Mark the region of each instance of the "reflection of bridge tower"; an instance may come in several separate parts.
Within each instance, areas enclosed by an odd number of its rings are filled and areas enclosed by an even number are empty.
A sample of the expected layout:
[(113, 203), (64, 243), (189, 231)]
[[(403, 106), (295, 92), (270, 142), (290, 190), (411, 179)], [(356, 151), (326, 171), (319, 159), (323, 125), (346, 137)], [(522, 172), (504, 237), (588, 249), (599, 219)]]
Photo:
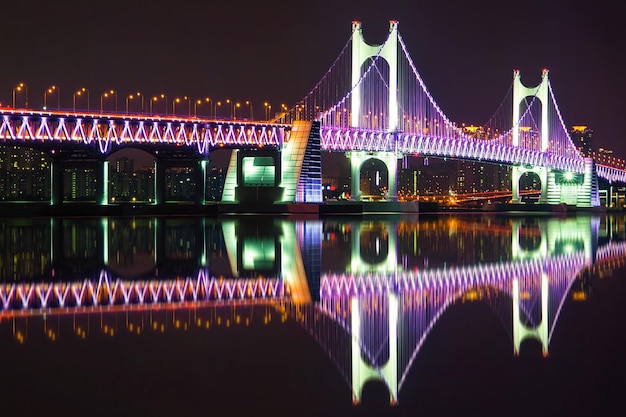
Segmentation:
[(540, 322), (533, 327), (529, 327), (520, 321), (520, 288), (519, 279), (514, 278), (512, 284), (512, 299), (513, 321), (512, 325), (513, 330), (514, 353), (519, 354), (521, 343), (525, 338), (533, 338), (538, 340), (541, 344), (544, 356), (548, 355), (548, 331), (549, 327), (548, 306), (548, 296), (549, 291), (548, 278), (547, 274), (541, 273), (541, 317)]
[[(398, 305), (397, 296), (390, 292), (387, 294), (388, 337), (387, 337), (389, 353), (387, 362), (383, 364), (370, 364), (365, 362), (362, 355), (362, 346), (365, 344), (363, 339), (371, 335), (361, 333), (361, 309), (358, 297), (352, 297), (350, 301), (350, 312), (352, 335), (351, 351), (352, 363), (352, 380), (353, 400), (355, 403), (360, 402), (363, 387), (368, 380), (375, 379), (380, 379), (385, 383), (390, 391), (391, 401), (393, 403), (397, 402), (398, 390), (398, 333), (397, 329), (398, 321)], [(376, 308), (383, 308), (381, 305)], [(379, 314), (379, 316), (384, 316), (384, 314)]]
[(514, 260), (531, 259), (540, 259), (545, 257), (548, 252), (546, 234), (546, 226), (544, 222), (538, 223), (536, 229), (541, 232), (539, 237), (540, 241), (538, 245), (533, 249), (528, 250), (522, 247), (520, 240), (524, 228), (523, 219), (516, 218), (512, 220), (512, 255)]
[[(385, 60), (389, 66), (387, 121), (387, 131), (396, 131), (398, 122), (398, 99), (397, 95), (398, 85), (398, 34), (396, 21), (390, 21), (389, 35), (383, 45), (368, 45), (363, 38), (360, 22), (353, 22), (352, 29), (352, 73), (351, 84), (353, 88), (350, 101), (351, 111), (350, 123), (352, 127), (362, 127), (362, 120), (361, 109), (362, 99), (359, 84), (362, 76), (361, 71), (362, 64), (371, 58), (379, 57)], [(352, 151), (349, 155), (351, 161), (352, 195), (357, 200), (361, 198), (360, 183), (360, 168), (366, 160), (373, 158), (381, 160), (388, 169), (388, 199), (397, 199), (397, 161), (398, 157), (395, 152), (378, 152)]]
[[(386, 223), (380, 223), (377, 229), (374, 224), (370, 224), (370, 228), (365, 228), (362, 222), (354, 225), (353, 233), (351, 241), (352, 243), (350, 267), (350, 272), (355, 273), (368, 272), (372, 271), (379, 272), (394, 272), (397, 268), (397, 232), (395, 228), (389, 229), (385, 227)], [(381, 235), (386, 231), (387, 239), (387, 246), (385, 249), (383, 236), (374, 236), (369, 239), (365, 238), (368, 243), (373, 246), (374, 255), (379, 255), (375, 264), (365, 261), (362, 256), (361, 249), (361, 241), (365, 232), (375, 232), (379, 230)]]
[[(564, 298), (571, 284), (582, 268), (591, 266), (595, 260), (599, 223), (599, 219), (591, 216), (578, 216), (574, 218), (562, 219), (550, 219), (539, 223), (535, 229), (540, 232), (539, 243), (534, 250), (525, 250), (520, 244), (520, 237), (523, 226), (522, 220), (516, 219), (512, 222), (512, 254), (515, 261), (534, 262), (546, 259), (563, 259), (564, 264), (558, 269), (544, 265), (541, 269), (523, 280), (520, 273), (515, 274), (511, 284), (512, 304), (512, 327), (514, 351), (518, 355), (522, 340), (529, 338), (538, 340), (542, 345), (543, 354), (547, 356), (550, 336)], [(534, 296), (537, 292), (537, 281), (540, 281), (540, 300), (538, 304)], [(520, 315), (521, 311), (525, 312), (527, 319), (523, 322)], [(566, 260), (571, 258), (579, 260), (573, 263)]]

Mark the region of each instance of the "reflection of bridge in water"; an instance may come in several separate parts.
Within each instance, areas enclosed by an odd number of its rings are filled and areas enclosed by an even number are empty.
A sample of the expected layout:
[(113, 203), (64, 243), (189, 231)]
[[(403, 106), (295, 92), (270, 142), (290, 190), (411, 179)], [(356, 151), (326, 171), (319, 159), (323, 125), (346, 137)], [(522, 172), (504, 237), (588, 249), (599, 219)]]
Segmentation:
[[(441, 316), (457, 301), (486, 300), (510, 334), (515, 354), (527, 338), (537, 340), (546, 356), (562, 306), (575, 280), (585, 270), (626, 255), (626, 243), (613, 241), (611, 218), (577, 217), (558, 219), (511, 219), (501, 223), (472, 219), (455, 219), (442, 231), (461, 243), (469, 235), (503, 236), (496, 246), (508, 241), (508, 247), (498, 248), (504, 258), (455, 263), (454, 253), (443, 254), (448, 261), (439, 265), (432, 259), (419, 268), (407, 261), (421, 246), (425, 251), (429, 244), (416, 237), (418, 229), (433, 230), (440, 226), (424, 220), (415, 223), (367, 220), (340, 222), (345, 260), (340, 249), (324, 247), (331, 239), (322, 221), (272, 220), (261, 224), (243, 219), (216, 220), (192, 219), (167, 222), (162, 219), (127, 220), (129, 227), (121, 227), (120, 220), (91, 220), (83, 227), (57, 220), (49, 221), (40, 255), (35, 260), (43, 264), (42, 272), (51, 276), (42, 283), (39, 276), (0, 284), (0, 324), (12, 322), (13, 336), (24, 342), (29, 318), (43, 316), (50, 337), (55, 337), (51, 317), (69, 315), (84, 321), (86, 315), (100, 315), (103, 333), (113, 333), (113, 324), (107, 322), (108, 315), (126, 314), (125, 326), (131, 332), (143, 329), (164, 330), (166, 320), (152, 317), (170, 310), (171, 326), (209, 326), (211, 320), (201, 318), (203, 309), (223, 306), (247, 308), (262, 304), (284, 318), (286, 313), (302, 324), (328, 353), (353, 390), (354, 400), (359, 402), (363, 386), (371, 379), (384, 381), (394, 403), (421, 347)], [(27, 236), (26, 226), (20, 223), (4, 236)], [(213, 322), (240, 323), (238, 314), (225, 319), (215, 312)], [(323, 259), (343, 260), (339, 270), (326, 267)], [(132, 317), (150, 315), (149, 323), (140, 325)], [(85, 337), (85, 324), (74, 326), (76, 334)], [(95, 272), (90, 276), (66, 280), (90, 269)], [(79, 253), (88, 254), (77, 267), (76, 262)], [(22, 259), (18, 248), (13, 259)], [(134, 252), (141, 263), (129, 258)], [(187, 320), (175, 319), (187, 315)]]

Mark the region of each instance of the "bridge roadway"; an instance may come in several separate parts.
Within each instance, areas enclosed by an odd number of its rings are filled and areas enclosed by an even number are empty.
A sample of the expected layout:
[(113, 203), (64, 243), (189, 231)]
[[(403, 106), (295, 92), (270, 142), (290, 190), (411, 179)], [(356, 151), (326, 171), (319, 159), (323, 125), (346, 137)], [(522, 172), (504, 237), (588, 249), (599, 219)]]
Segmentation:
[[(53, 150), (57, 147), (69, 145), (76, 150), (96, 149), (102, 154), (109, 154), (124, 147), (143, 147), (149, 150), (164, 150), (172, 146), (189, 148), (199, 155), (208, 155), (211, 149), (225, 148), (254, 148), (273, 147), (282, 148), (289, 139), (291, 124), (260, 121), (198, 118), (171, 116), (149, 116), (141, 114), (122, 114), (83, 112), (38, 111), (23, 109), (4, 109), (0, 110), (0, 137), (6, 141), (14, 141), (19, 145)], [(347, 129), (321, 126), (321, 150), (340, 151), (396, 152), (401, 155), (413, 155), (445, 157), (511, 164), (543, 166), (561, 170), (582, 172), (584, 168), (581, 159), (573, 160), (554, 154), (481, 140), (455, 139), (440, 137), (426, 137), (405, 133), (384, 132), (357, 128)], [(612, 182), (626, 182), (626, 171), (605, 165), (597, 165), (598, 176)]]

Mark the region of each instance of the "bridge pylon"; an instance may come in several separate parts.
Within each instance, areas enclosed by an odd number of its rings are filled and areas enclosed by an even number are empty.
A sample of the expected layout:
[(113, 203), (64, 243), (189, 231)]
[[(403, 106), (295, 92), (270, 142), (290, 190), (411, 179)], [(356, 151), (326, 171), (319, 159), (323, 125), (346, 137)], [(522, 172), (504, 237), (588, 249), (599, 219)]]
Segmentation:
[[(375, 44), (371, 45), (366, 43), (363, 36), (360, 22), (356, 21), (352, 22), (352, 51), (351, 80), (352, 90), (350, 98), (351, 113), (350, 120), (351, 127), (362, 128), (362, 119), (361, 110), (363, 97), (358, 86), (362, 76), (361, 67), (367, 60), (378, 56), (386, 61), (389, 67), (387, 122), (387, 129), (392, 132), (397, 130), (398, 124), (398, 98), (397, 94), (398, 88), (398, 21), (392, 20), (390, 24), (388, 37), (382, 45)], [(372, 158), (382, 161), (388, 169), (388, 189), (387, 198), (391, 200), (397, 200), (397, 166), (398, 154), (394, 152), (379, 151), (379, 152), (354, 151), (349, 153), (351, 164), (351, 192), (354, 199), (359, 200), (361, 196), (360, 183), (360, 169), (365, 161)]]
[[(587, 208), (600, 206), (598, 187), (597, 173), (593, 159), (584, 157), (584, 172), (580, 174), (564, 173), (556, 171), (545, 166), (528, 166), (516, 165), (512, 167), (511, 179), (512, 183), (512, 203), (521, 203), (519, 192), (519, 181), (522, 175), (527, 172), (534, 172), (539, 176), (541, 183), (541, 192), (540, 203), (557, 204), (563, 203)], [(528, 97), (533, 97), (541, 102), (540, 140), (540, 152), (548, 152), (550, 136), (550, 126), (549, 115), (550, 93), (548, 70), (544, 69), (542, 73), (542, 79), (539, 85), (533, 88), (522, 85), (519, 69), (514, 71), (513, 90), (513, 116), (512, 145), (518, 147), (520, 140), (520, 130), (525, 127), (520, 125), (520, 104)]]
[(363, 36), (361, 26), (361, 22), (355, 21), (352, 24), (352, 56), (351, 83), (353, 90), (351, 96), (351, 127), (361, 127), (361, 116), (360, 112), (362, 99), (358, 85), (361, 78), (361, 66), (367, 59), (379, 56), (387, 62), (389, 66), (388, 111), (388, 130), (395, 131), (398, 123), (398, 99), (397, 95), (398, 85), (398, 21), (390, 20), (389, 34), (383, 45), (371, 45), (366, 43)]
[[(540, 137), (541, 151), (544, 152), (548, 149), (549, 140), (548, 105), (548, 70), (544, 69), (542, 75), (542, 81), (538, 86), (530, 88), (522, 84), (519, 70), (514, 70), (513, 91), (513, 121), (512, 141), (513, 146), (519, 146), (520, 127), (520, 105), (528, 96), (535, 97), (542, 103), (541, 115), (541, 128)], [(512, 187), (512, 203), (521, 203), (519, 192), (519, 181), (522, 175), (527, 172), (534, 172), (539, 176), (541, 183), (541, 193), (540, 202), (544, 203), (548, 202), (548, 169), (545, 167), (528, 167), (527, 166), (513, 166), (511, 175)]]

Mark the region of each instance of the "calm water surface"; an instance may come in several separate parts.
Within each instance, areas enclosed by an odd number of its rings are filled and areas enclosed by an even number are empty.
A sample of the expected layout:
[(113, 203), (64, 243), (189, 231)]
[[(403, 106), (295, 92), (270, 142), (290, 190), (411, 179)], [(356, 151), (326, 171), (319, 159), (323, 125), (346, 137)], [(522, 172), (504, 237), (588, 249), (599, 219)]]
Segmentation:
[(0, 415), (214, 416), (243, 415), (302, 416), (393, 415), (430, 416), (467, 415), (527, 416), (604, 415), (621, 403), (625, 386), (626, 296), (626, 229), (624, 216), (529, 217), (518, 215), (403, 216), (303, 219), (264, 217), (88, 218), (0, 219)]

